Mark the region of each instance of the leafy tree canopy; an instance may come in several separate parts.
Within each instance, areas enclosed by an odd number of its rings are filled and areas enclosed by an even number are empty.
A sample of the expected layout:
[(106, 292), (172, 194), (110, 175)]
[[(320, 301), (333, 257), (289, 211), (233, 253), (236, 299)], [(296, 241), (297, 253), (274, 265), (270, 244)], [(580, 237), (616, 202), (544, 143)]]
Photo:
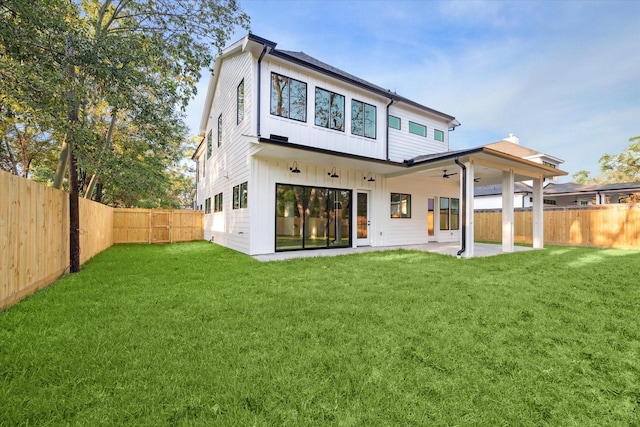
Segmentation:
[(599, 159), (600, 169), (600, 175), (594, 178), (590, 177), (589, 171), (581, 170), (575, 173), (572, 177), (574, 182), (582, 184), (591, 183), (608, 184), (630, 182), (640, 182), (640, 135), (629, 139), (630, 145), (619, 154), (605, 154)]
[[(68, 144), (77, 160), (80, 192), (99, 197), (110, 204), (125, 206), (164, 206), (176, 203), (175, 189), (180, 181), (178, 164), (183, 153), (186, 136), (184, 109), (195, 93), (201, 69), (209, 66), (215, 54), (223, 48), (236, 26), (248, 27), (248, 18), (239, 8), (236, 0), (0, 0), (0, 111), (2, 146), (0, 161), (2, 168), (18, 173), (31, 172), (40, 180), (55, 181), (52, 154)], [(30, 154), (17, 160), (20, 144), (29, 148)], [(94, 182), (99, 182), (100, 192), (94, 190)], [(57, 167), (59, 177), (65, 166)], [(24, 135), (33, 135), (26, 143)], [(60, 160), (67, 161), (64, 153)]]

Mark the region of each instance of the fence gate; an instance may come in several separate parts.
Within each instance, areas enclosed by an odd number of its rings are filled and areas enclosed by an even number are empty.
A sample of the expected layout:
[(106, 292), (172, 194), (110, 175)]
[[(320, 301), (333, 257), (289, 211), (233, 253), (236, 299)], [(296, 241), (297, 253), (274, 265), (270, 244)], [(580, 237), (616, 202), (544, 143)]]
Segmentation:
[(150, 219), (150, 225), (151, 235), (150, 233), (151, 243), (169, 243), (171, 240), (170, 225), (170, 212), (151, 212)]

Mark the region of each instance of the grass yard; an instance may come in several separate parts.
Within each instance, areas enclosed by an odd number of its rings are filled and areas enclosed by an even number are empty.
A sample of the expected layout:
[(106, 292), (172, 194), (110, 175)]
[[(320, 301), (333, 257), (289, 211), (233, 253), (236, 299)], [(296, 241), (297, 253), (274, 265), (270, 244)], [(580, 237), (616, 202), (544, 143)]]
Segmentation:
[(470, 260), (419, 252), (397, 251), (264, 263), (207, 242), (161, 246), (127, 245), (112, 247), (86, 264), (80, 274), (69, 276), (0, 314), (0, 425), (116, 425), (325, 426), (469, 425), (560, 426), (640, 426), (640, 251), (605, 250), (561, 247)]

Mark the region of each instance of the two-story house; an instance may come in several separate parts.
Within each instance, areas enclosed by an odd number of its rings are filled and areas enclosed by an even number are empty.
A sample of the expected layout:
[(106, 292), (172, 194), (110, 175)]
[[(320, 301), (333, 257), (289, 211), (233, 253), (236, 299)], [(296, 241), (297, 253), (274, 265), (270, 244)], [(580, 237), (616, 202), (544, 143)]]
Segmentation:
[[(251, 255), (266, 254), (282, 251), (369, 246), (390, 246), (452, 241), (460, 243), (460, 256), (473, 257), (473, 194), (475, 181), (503, 183), (505, 188), (513, 188), (513, 181), (532, 180), (535, 200), (539, 206), (534, 222), (535, 247), (542, 247), (542, 180), (565, 173), (555, 168), (484, 147), (453, 151), (449, 150), (449, 135), (459, 124), (455, 117), (428, 107), (333, 67), (303, 53), (275, 49), (277, 43), (249, 34), (224, 50), (216, 59), (207, 94), (200, 128), (203, 139), (194, 156), (198, 171), (196, 207), (205, 210), (205, 239)], [(513, 205), (503, 216), (503, 251), (513, 249)]]

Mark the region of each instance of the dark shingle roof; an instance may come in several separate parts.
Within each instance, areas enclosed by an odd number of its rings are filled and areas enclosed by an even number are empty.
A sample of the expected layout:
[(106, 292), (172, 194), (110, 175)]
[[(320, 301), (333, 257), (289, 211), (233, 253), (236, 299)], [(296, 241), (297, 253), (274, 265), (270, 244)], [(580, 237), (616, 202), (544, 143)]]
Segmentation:
[(569, 193), (579, 193), (583, 192), (586, 193), (591, 192), (618, 191), (624, 190), (635, 191), (640, 191), (640, 182), (631, 182), (627, 183), (605, 184), (587, 184), (565, 183), (560, 184), (552, 183), (545, 187), (544, 193), (550, 195), (555, 195)]
[[(502, 184), (497, 184), (495, 185), (477, 186), (474, 190), (474, 196), (481, 196), (502, 195)], [(529, 193), (533, 191), (531, 187), (527, 185), (520, 182), (514, 182), (514, 193)]]
[(303, 52), (298, 52), (276, 49), (270, 51), (271, 56), (272, 55), (331, 76), (338, 79), (361, 87), (393, 100), (404, 103), (451, 121), (455, 121), (455, 117), (433, 109), (401, 96), (390, 90), (386, 89), (353, 75), (310, 56)]

